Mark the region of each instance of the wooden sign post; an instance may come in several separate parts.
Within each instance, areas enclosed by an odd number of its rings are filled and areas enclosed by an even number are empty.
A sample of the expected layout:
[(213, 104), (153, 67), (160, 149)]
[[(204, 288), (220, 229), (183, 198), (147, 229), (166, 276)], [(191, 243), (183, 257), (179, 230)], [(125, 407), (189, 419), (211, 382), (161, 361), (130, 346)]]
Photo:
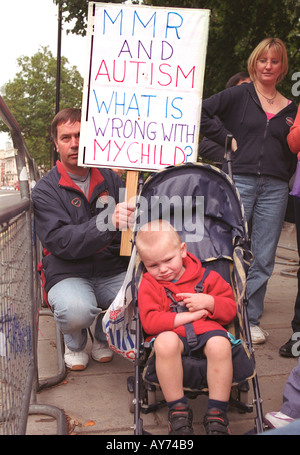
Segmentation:
[[(136, 196), (137, 192), (138, 177), (139, 173), (138, 171), (127, 171), (126, 186), (126, 202), (133, 202), (133, 198)], [(123, 256), (131, 256), (132, 244), (131, 239), (133, 234), (130, 228), (126, 229), (128, 230), (122, 232), (121, 242), (120, 255)]]

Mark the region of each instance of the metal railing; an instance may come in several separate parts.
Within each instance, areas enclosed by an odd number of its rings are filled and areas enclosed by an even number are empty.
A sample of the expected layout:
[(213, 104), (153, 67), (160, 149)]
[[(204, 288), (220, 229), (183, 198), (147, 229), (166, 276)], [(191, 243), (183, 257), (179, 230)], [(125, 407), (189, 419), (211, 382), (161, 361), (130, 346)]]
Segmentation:
[(0, 434), (24, 434), (25, 432), (32, 385), (34, 378), (34, 334), (32, 306), (31, 304), (33, 295), (32, 284), (32, 274), (31, 239), (28, 220), (30, 206), (29, 201), (25, 201), (0, 217), (0, 375), (1, 379), (0, 390)]
[(37, 272), (36, 267), (39, 260), (39, 243), (34, 235), (32, 206), (30, 198), (30, 191), (29, 178), (32, 185), (39, 179), (39, 174), (34, 161), (30, 156), (17, 122), (0, 95), (0, 117), (9, 128), (12, 138), (14, 147), (17, 151), (16, 160), (21, 196), (21, 202), (10, 208), (0, 213), (0, 435), (25, 435), (29, 414), (43, 414), (53, 416), (57, 421), (57, 434), (67, 434), (67, 421), (64, 412), (58, 408), (43, 404), (38, 404), (36, 398), (36, 392), (41, 388), (53, 385), (61, 379), (64, 371), (55, 378), (48, 380), (40, 381), (38, 375), (37, 349), (38, 335), (38, 318), (41, 302), (40, 284), (37, 279)]

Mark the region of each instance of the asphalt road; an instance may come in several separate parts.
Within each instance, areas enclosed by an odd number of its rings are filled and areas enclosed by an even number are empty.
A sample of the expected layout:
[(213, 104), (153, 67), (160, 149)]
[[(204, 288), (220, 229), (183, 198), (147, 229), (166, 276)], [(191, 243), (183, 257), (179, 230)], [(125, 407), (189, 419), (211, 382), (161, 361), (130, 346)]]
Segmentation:
[(20, 191), (0, 190), (0, 212), (8, 208), (12, 207), (16, 204), (20, 202), (21, 197), (20, 195)]

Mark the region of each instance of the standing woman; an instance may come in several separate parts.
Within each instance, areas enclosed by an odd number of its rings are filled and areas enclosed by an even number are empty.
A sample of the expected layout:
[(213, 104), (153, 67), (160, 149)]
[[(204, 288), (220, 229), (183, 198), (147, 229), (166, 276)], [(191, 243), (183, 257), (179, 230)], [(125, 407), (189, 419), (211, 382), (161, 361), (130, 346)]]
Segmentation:
[(289, 179), (295, 169), (296, 163), (295, 156), (290, 152), (287, 142), (287, 135), (296, 115), (297, 108), (296, 104), (279, 93), (276, 86), (286, 76), (288, 69), (287, 53), (284, 43), (276, 38), (268, 38), (260, 42), (248, 59), (248, 71), (252, 82), (224, 90), (203, 101), (201, 124), (201, 133), (224, 147), (227, 134), (233, 135), (232, 146), (234, 153), (232, 166), (235, 183), (240, 193), (248, 223), (251, 223), (251, 248), (254, 258), (249, 270), (247, 279), (248, 303), (248, 313), (253, 344), (265, 343), (265, 333), (259, 326), (259, 319), (263, 312), (265, 295), (268, 281), (273, 271), (276, 251), (284, 219), (287, 204)]

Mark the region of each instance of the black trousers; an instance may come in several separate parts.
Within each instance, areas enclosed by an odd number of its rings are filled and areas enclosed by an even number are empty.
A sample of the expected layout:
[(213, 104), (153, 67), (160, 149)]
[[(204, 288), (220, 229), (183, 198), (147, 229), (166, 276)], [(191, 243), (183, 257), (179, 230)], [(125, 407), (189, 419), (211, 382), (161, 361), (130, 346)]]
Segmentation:
[[(299, 268), (297, 273), (298, 285), (298, 290), (296, 298), (294, 312), (294, 316), (291, 324), (292, 326), (293, 332), (300, 332), (300, 268)], [(294, 204), (294, 212), (296, 228), (297, 238), (297, 244), (299, 259), (299, 266), (300, 264), (300, 198), (294, 197), (293, 196)]]

